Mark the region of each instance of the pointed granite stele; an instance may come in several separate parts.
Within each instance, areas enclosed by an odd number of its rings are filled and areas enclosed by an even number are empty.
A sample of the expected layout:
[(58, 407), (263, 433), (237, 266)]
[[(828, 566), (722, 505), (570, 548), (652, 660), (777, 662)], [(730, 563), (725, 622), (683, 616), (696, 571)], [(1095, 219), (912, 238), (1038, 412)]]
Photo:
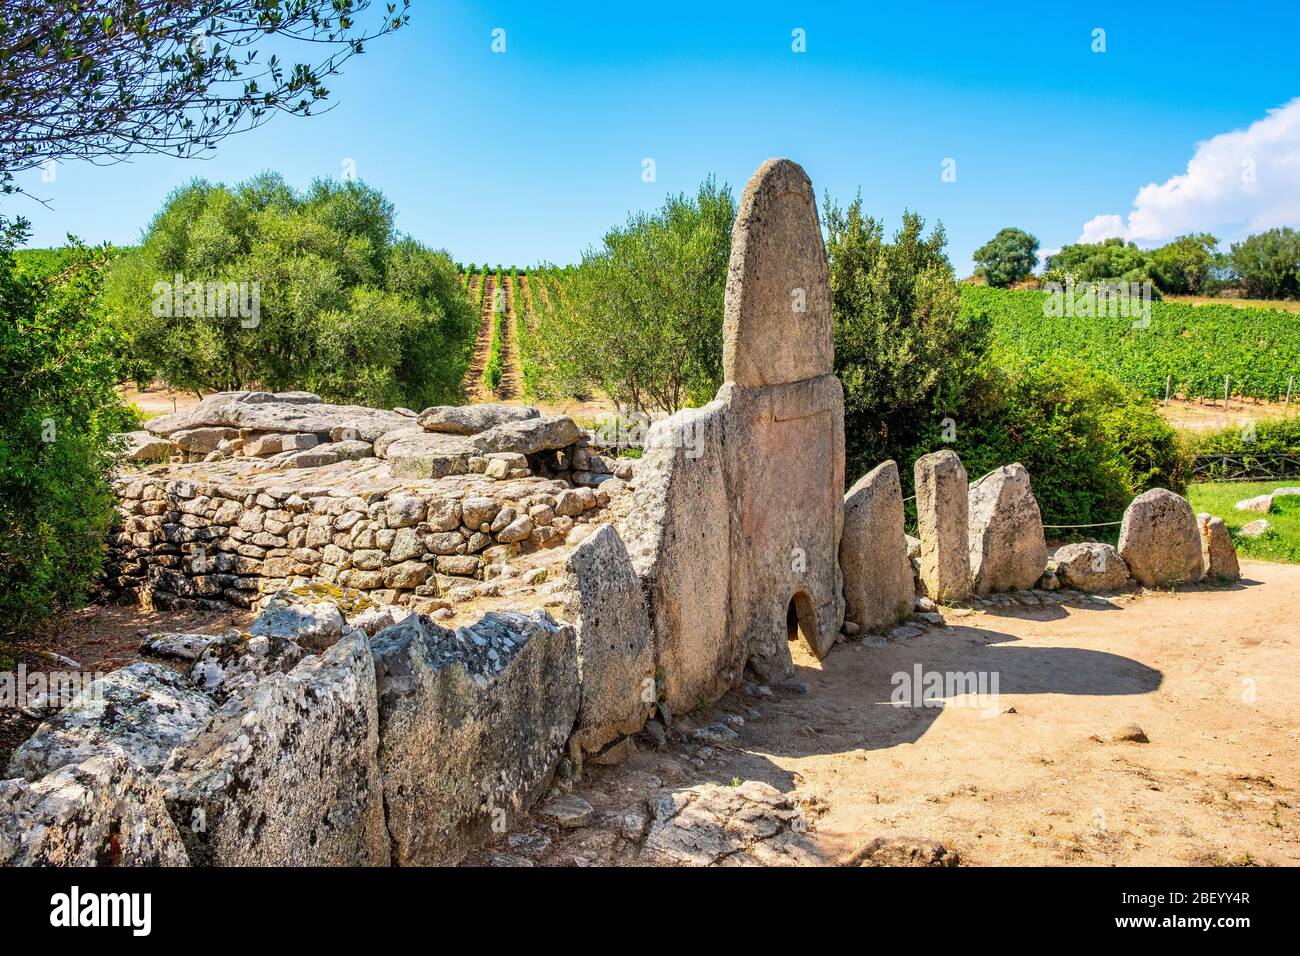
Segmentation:
[(718, 397), (729, 400), (732, 416), (731, 442), (735, 464), (731, 489), (740, 504), (733, 520), (732, 627), (742, 640), (748, 665), (762, 678), (775, 679), (793, 672), (789, 641), (800, 636), (817, 658), (827, 654), (843, 621), (844, 607), (838, 553), (843, 524), (844, 450), (843, 390), (834, 373), (834, 347), (828, 265), (811, 184), (801, 166), (783, 158), (764, 162), (745, 187), (734, 229), (724, 308), (724, 385)]

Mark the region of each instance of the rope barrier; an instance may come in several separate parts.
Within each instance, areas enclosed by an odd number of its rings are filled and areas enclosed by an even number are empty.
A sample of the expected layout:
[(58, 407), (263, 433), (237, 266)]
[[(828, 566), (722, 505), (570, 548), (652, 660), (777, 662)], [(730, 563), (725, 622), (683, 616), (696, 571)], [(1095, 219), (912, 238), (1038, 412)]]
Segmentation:
[(1087, 528), (1110, 526), (1123, 524), (1121, 519), (1116, 521), (1087, 524), (1055, 525), (1044, 524), (1043, 528), (1060, 529)]

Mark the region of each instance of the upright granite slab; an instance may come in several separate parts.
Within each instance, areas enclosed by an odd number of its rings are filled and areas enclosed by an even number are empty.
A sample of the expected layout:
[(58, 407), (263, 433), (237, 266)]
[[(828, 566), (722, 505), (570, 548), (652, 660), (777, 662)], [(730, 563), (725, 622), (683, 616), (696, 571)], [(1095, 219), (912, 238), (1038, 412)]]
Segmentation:
[(1201, 533), (1190, 504), (1182, 497), (1166, 489), (1157, 488), (1146, 491), (1131, 502), (1122, 519), (1118, 549), (1134, 578), (1147, 587), (1169, 587), (1199, 582), (1204, 576)]
[(896, 463), (890, 460), (879, 465), (856, 482), (844, 497), (844, 529), (839, 551), (840, 562), (844, 577), (845, 618), (865, 630), (891, 626), (912, 613), (914, 586), (904, 529), (904, 513), (900, 479)]
[(378, 732), (374, 665), (365, 633), (353, 629), (323, 655), (305, 658), (288, 673), (272, 673), (227, 701), (200, 734), (175, 751), (159, 779), (172, 818), (180, 828), (191, 862), (197, 865), (241, 865), (360, 866), (389, 864), (389, 853), (377, 760)]
[(958, 456), (947, 449), (920, 457), (915, 464), (915, 479), (918, 533), (921, 542), (920, 561), (920, 580), (927, 597), (945, 603), (964, 600), (970, 594), (970, 558), (968, 544), (968, 492), (966, 472)]
[(977, 594), (1006, 590), (1025, 590), (1033, 588), (1043, 574), (1046, 564), (1046, 547), (1040, 509), (1031, 489), (1029, 474), (1019, 462), (996, 469), (970, 485), (968, 495), (968, 537), (972, 591)]
[(564, 613), (576, 629), (581, 700), (577, 725), (570, 741), (571, 752), (580, 759), (582, 752), (595, 753), (621, 737), (640, 731), (656, 701), (653, 633), (640, 585), (626, 548), (613, 525), (603, 525), (575, 549), (564, 566), (563, 582), (569, 596)]
[(379, 699), (380, 743), (379, 759), (393, 862), (398, 865), (452, 865), (495, 834), (505, 833), (547, 789), (578, 715), (579, 697), (575, 632), (571, 626), (554, 622), (544, 610), (527, 615), (510, 612), (489, 612), (477, 624), (451, 631), (440, 627), (427, 617), (414, 615), (374, 636), (372, 646)]

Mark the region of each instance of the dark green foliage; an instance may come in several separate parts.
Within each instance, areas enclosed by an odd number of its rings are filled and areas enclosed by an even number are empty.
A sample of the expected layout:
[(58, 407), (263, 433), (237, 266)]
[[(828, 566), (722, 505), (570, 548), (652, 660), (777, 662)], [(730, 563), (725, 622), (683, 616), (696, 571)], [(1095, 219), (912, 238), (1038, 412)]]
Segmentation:
[(1269, 299), (1300, 298), (1300, 232), (1288, 227), (1270, 229), (1232, 245), (1230, 259), (1233, 271), (1249, 297)]
[[(419, 408), (456, 399), (472, 345), (475, 319), (450, 256), (394, 234), (392, 205), (377, 191), (357, 182), (317, 181), (304, 195), (293, 192), (278, 176), (263, 175), (232, 189), (196, 182), (173, 193), (151, 224), (140, 248), (117, 259), (104, 292), (109, 313), (126, 342), (127, 372), (137, 379), (157, 373), (174, 387), (203, 391), (239, 389), (256, 385), (269, 390), (308, 389), (334, 401)], [(188, 307), (192, 284), (232, 283), (242, 307), (257, 293), (256, 316), (203, 306), (198, 315), (166, 308), (179, 287)]]
[(974, 252), (975, 274), (983, 278), (990, 286), (1005, 287), (1030, 277), (1037, 266), (1038, 239), (1025, 231), (1009, 227), (1001, 230), (989, 241)]
[(107, 260), (104, 252), (76, 245), (58, 256), (58, 269), (38, 277), (18, 268), (8, 247), (0, 247), (0, 632), (8, 632), (82, 599), (101, 564), (104, 539), (115, 515), (106, 478), (111, 468), (110, 433), (133, 427), (135, 416), (117, 397), (114, 333), (103, 321), (96, 302)]
[(577, 269), (550, 270), (562, 292), (541, 328), (542, 367), (554, 371), (556, 388), (572, 394), (596, 386), (620, 402), (638, 409), (675, 409), (710, 401), (721, 383), (722, 311), (735, 203), (730, 190), (706, 180), (695, 197), (672, 196), (656, 214), (635, 214), (624, 227), (609, 230), (600, 249), (587, 252)]

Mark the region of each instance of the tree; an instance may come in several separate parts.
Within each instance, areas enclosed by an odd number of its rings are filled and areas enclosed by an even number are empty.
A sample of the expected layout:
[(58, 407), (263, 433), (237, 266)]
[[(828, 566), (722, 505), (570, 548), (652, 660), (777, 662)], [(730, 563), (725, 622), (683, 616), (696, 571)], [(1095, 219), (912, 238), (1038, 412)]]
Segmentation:
[[(4, 192), (14, 190), (13, 175), (51, 160), (80, 159), (102, 162), (148, 152), (187, 157), (211, 150), (222, 137), (263, 124), (275, 113), (308, 115), (330, 95), (323, 82), (371, 40), (406, 25), (409, 0), (386, 5), (383, 16), (367, 29), (358, 25), (371, 0), (8, 0), (0, 14), (0, 172)], [(303, 47), (325, 53), (317, 62), (285, 65), (276, 53), (261, 56), (267, 46), (276, 50)]]
[(965, 393), (970, 377), (987, 352), (988, 327), (981, 319), (967, 324), (960, 315), (957, 281), (945, 253), (946, 237), (940, 224), (926, 237), (922, 217), (905, 211), (901, 229), (887, 243), (881, 222), (863, 214), (860, 196), (843, 211), (827, 198), (824, 208), (835, 329), (836, 371), (845, 389), (846, 477), (850, 482), (888, 457), (902, 462), (927, 423), (938, 420)]
[(106, 480), (112, 466), (111, 434), (131, 426), (135, 417), (116, 394), (118, 371), (114, 361), (113, 333), (100, 314), (95, 300), (108, 261), (105, 250), (75, 245), (64, 253), (54, 271), (19, 269), (8, 243), (0, 243), (0, 633), (7, 632), (83, 598), (100, 566), (104, 537), (114, 520), (113, 500)]
[(379, 191), (358, 182), (317, 181), (304, 194), (295, 193), (277, 176), (265, 174), (232, 189), (197, 181), (174, 192), (153, 220), (139, 248), (116, 259), (104, 292), (108, 314), (125, 342), (124, 356), (133, 376), (147, 379), (157, 372), (173, 387), (202, 391), (236, 390), (255, 384), (267, 389), (310, 389), (328, 399), (383, 406), (425, 406), (457, 399), (476, 323), (449, 256), (395, 235), (392, 206)]
[(1214, 265), (1216, 249), (1220, 240), (1208, 233), (1185, 235), (1149, 252), (1152, 278), (1163, 293), (1193, 295), (1202, 292), (1206, 287)]
[(1250, 297), (1270, 299), (1300, 298), (1300, 232), (1288, 227), (1281, 227), (1251, 236), (1231, 247), (1230, 257), (1233, 269)]
[(985, 279), (990, 286), (1005, 287), (1030, 277), (1037, 265), (1038, 239), (1023, 230), (1009, 227), (999, 231), (993, 239), (976, 250), (974, 257), (976, 264), (975, 274)]
[(548, 371), (570, 388), (596, 385), (616, 400), (638, 410), (673, 410), (711, 400), (721, 382), (722, 311), (736, 202), (727, 186), (718, 187), (710, 178), (692, 199), (683, 194), (669, 198), (659, 213), (631, 215), (626, 226), (608, 231), (600, 250), (588, 250), (577, 269), (557, 275), (566, 297), (542, 325), (542, 347)]
[(1125, 243), (1121, 238), (1111, 238), (1099, 243), (1067, 245), (1047, 260), (1044, 278), (1053, 281), (1063, 281), (1070, 278), (1079, 283), (1092, 282), (1145, 282), (1151, 280), (1150, 263), (1147, 255), (1133, 243)]

